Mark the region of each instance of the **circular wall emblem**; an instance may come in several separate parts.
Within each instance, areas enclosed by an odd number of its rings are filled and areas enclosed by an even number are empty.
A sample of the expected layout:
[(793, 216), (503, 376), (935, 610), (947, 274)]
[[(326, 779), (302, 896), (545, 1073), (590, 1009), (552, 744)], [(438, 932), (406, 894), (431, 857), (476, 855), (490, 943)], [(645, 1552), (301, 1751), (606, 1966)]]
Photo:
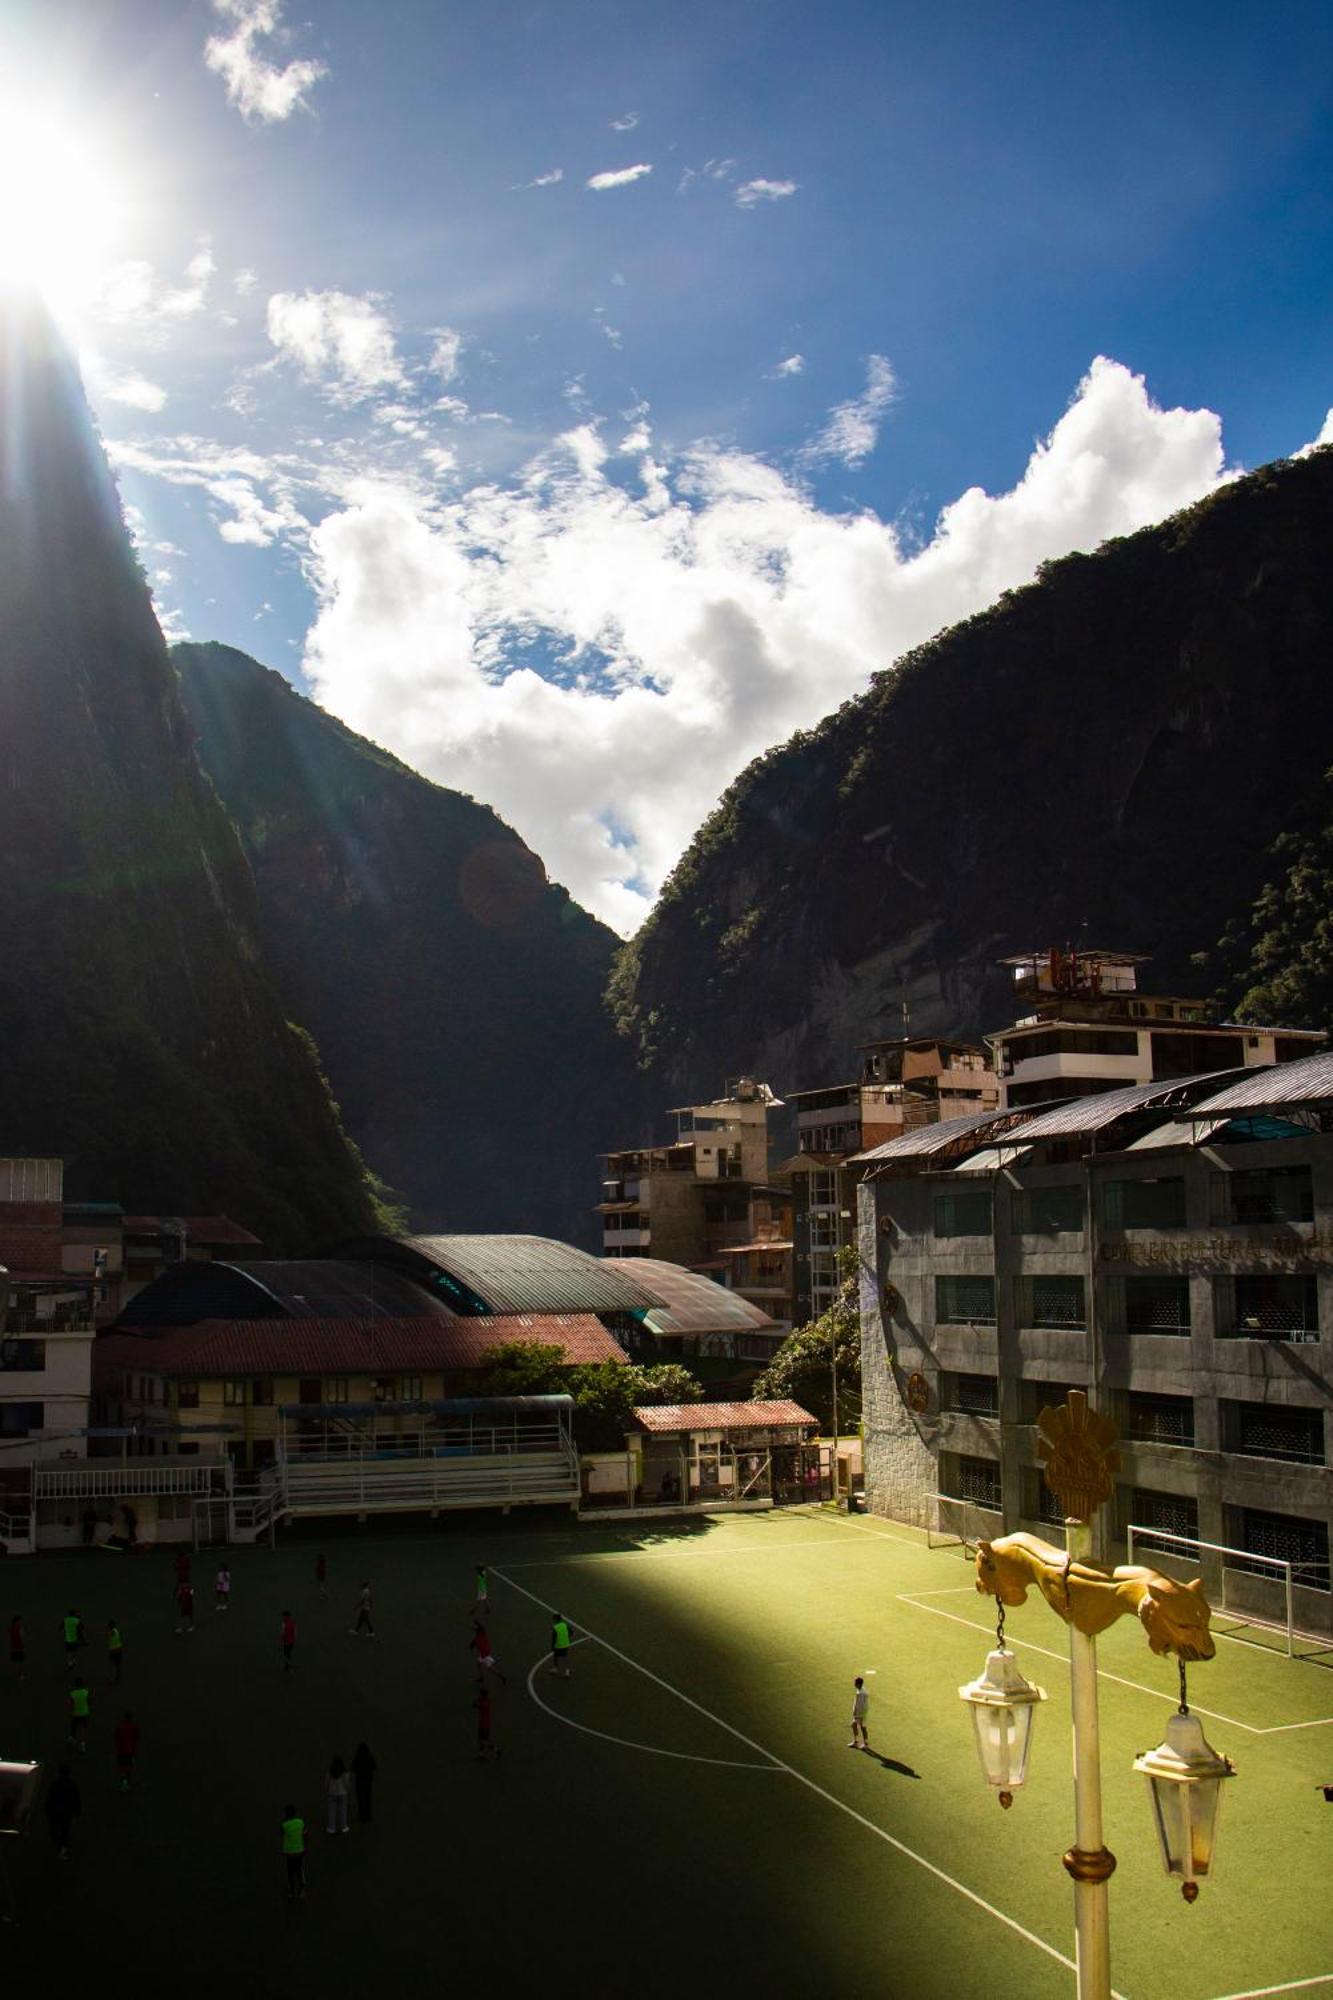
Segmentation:
[(922, 1414), (928, 1409), (930, 1400), (929, 1384), (921, 1372), (913, 1372), (907, 1379), (904, 1391), (904, 1397), (908, 1408), (915, 1414)]

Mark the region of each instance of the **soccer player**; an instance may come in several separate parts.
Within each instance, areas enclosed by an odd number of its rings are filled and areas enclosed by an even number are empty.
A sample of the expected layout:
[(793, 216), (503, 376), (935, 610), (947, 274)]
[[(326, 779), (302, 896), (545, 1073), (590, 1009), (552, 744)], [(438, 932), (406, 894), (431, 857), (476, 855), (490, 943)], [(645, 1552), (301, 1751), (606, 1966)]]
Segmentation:
[(350, 1787), (350, 1775), (344, 1760), (340, 1755), (334, 1755), (325, 1777), (325, 1789), (327, 1810), (326, 1829), (330, 1835), (349, 1833), (348, 1816), (348, 1798)]
[(355, 1637), (363, 1633), (372, 1639), (375, 1635), (372, 1615), (372, 1590), (369, 1581), (364, 1581), (359, 1592), (356, 1620), (349, 1633)]
[(285, 1807), (281, 1826), (282, 1838), (282, 1851), (285, 1859), (288, 1899), (304, 1897), (306, 1889), (305, 1860), (305, 1821), (298, 1814), (294, 1803)]
[(293, 1656), (297, 1633), (294, 1617), (289, 1610), (283, 1610), (280, 1629), (285, 1671), (291, 1671), (293, 1667)]
[(71, 1777), (69, 1764), (63, 1763), (58, 1766), (58, 1775), (47, 1794), (45, 1807), (49, 1829), (60, 1859), (67, 1861), (72, 1827), (81, 1810), (80, 1794)]
[(82, 1753), (87, 1751), (87, 1734), (91, 1711), (91, 1697), (84, 1675), (77, 1673), (70, 1687), (68, 1701), (70, 1720), (68, 1741)]
[(854, 1681), (853, 1707), (850, 1721), (851, 1738), (847, 1748), (869, 1750), (868, 1733), (866, 1723), (868, 1708), (868, 1696), (863, 1677), (857, 1676)]
[(563, 1614), (556, 1612), (553, 1617), (551, 1640), (551, 1673), (570, 1678), (568, 1660), (572, 1642), (571, 1629)]
[(486, 1565), (478, 1563), (475, 1567), (475, 1579), (473, 1612), (484, 1617), (488, 1607), (488, 1575)]
[(477, 1741), (476, 1760), (481, 1761), (498, 1759), (500, 1753), (492, 1739), (492, 1706), (489, 1690), (484, 1683), (478, 1689), (473, 1702), (477, 1723)]
[(228, 1566), (224, 1562), (217, 1571), (215, 1581), (215, 1612), (226, 1612), (229, 1608), (229, 1601), (231, 1589), (231, 1574)]
[(176, 1629), (177, 1634), (194, 1634), (194, 1593), (192, 1584), (188, 1580), (178, 1585), (176, 1595), (179, 1614), (181, 1620)]
[(77, 1656), (85, 1641), (83, 1622), (78, 1612), (71, 1610), (64, 1615), (62, 1627), (67, 1670), (72, 1670), (77, 1661)]
[(316, 1556), (315, 1569), (315, 1578), (318, 1588), (318, 1593), (321, 1599), (327, 1598), (327, 1561), (325, 1553), (321, 1552)]
[(141, 1731), (131, 1711), (126, 1711), (120, 1722), (116, 1725), (113, 1735), (120, 1790), (126, 1792), (130, 1791)]
[(486, 1627), (478, 1618), (473, 1620), (473, 1635), (469, 1641), (469, 1649), (474, 1652), (478, 1682), (483, 1682), (488, 1673), (494, 1673), (502, 1685), (506, 1685), (506, 1678), (498, 1667)]
[(110, 1672), (110, 1684), (115, 1685), (120, 1682), (123, 1665), (124, 1641), (123, 1635), (117, 1623), (113, 1619), (107, 1622), (107, 1649)]
[(24, 1678), (26, 1654), (25, 1636), (21, 1616), (17, 1612), (12, 1615), (9, 1628), (9, 1658), (17, 1679), (21, 1682)]

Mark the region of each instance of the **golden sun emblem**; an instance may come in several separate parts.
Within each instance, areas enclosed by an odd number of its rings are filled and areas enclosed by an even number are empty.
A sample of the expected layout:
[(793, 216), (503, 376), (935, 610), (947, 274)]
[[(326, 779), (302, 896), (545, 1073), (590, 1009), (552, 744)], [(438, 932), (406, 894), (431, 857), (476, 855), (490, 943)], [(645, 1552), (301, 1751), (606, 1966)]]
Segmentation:
[(1063, 1507), (1068, 1518), (1088, 1522), (1114, 1492), (1114, 1475), (1120, 1470), (1121, 1460), (1116, 1446), (1117, 1432), (1109, 1419), (1089, 1408), (1085, 1392), (1071, 1389), (1063, 1406), (1042, 1408), (1038, 1418), (1037, 1454), (1043, 1459), (1046, 1482)]

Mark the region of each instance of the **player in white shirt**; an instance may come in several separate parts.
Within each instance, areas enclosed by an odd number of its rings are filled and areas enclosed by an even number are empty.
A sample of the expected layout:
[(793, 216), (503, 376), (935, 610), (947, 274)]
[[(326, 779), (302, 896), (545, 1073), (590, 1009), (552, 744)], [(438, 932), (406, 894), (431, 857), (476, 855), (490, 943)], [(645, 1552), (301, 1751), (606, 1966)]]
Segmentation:
[(869, 1749), (866, 1719), (868, 1708), (868, 1692), (861, 1676), (856, 1676), (854, 1683), (854, 1692), (851, 1719), (851, 1739), (847, 1747), (851, 1749)]

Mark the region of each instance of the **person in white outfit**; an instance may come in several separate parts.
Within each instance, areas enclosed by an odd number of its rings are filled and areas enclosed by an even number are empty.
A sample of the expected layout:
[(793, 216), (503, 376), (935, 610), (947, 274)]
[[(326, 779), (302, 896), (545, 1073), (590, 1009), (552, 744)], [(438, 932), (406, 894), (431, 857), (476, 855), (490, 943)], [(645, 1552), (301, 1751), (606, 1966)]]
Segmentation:
[(348, 1801), (350, 1778), (345, 1762), (340, 1755), (334, 1755), (325, 1779), (325, 1787), (327, 1807), (326, 1828), (330, 1835), (348, 1833)]
[(225, 1564), (218, 1568), (215, 1579), (215, 1609), (220, 1612), (226, 1612), (229, 1608), (229, 1603), (231, 1588), (231, 1576), (229, 1568)]
[(866, 1719), (868, 1708), (868, 1696), (863, 1677), (857, 1676), (854, 1681), (854, 1692), (851, 1719), (851, 1739), (847, 1747), (851, 1749), (869, 1749)]

